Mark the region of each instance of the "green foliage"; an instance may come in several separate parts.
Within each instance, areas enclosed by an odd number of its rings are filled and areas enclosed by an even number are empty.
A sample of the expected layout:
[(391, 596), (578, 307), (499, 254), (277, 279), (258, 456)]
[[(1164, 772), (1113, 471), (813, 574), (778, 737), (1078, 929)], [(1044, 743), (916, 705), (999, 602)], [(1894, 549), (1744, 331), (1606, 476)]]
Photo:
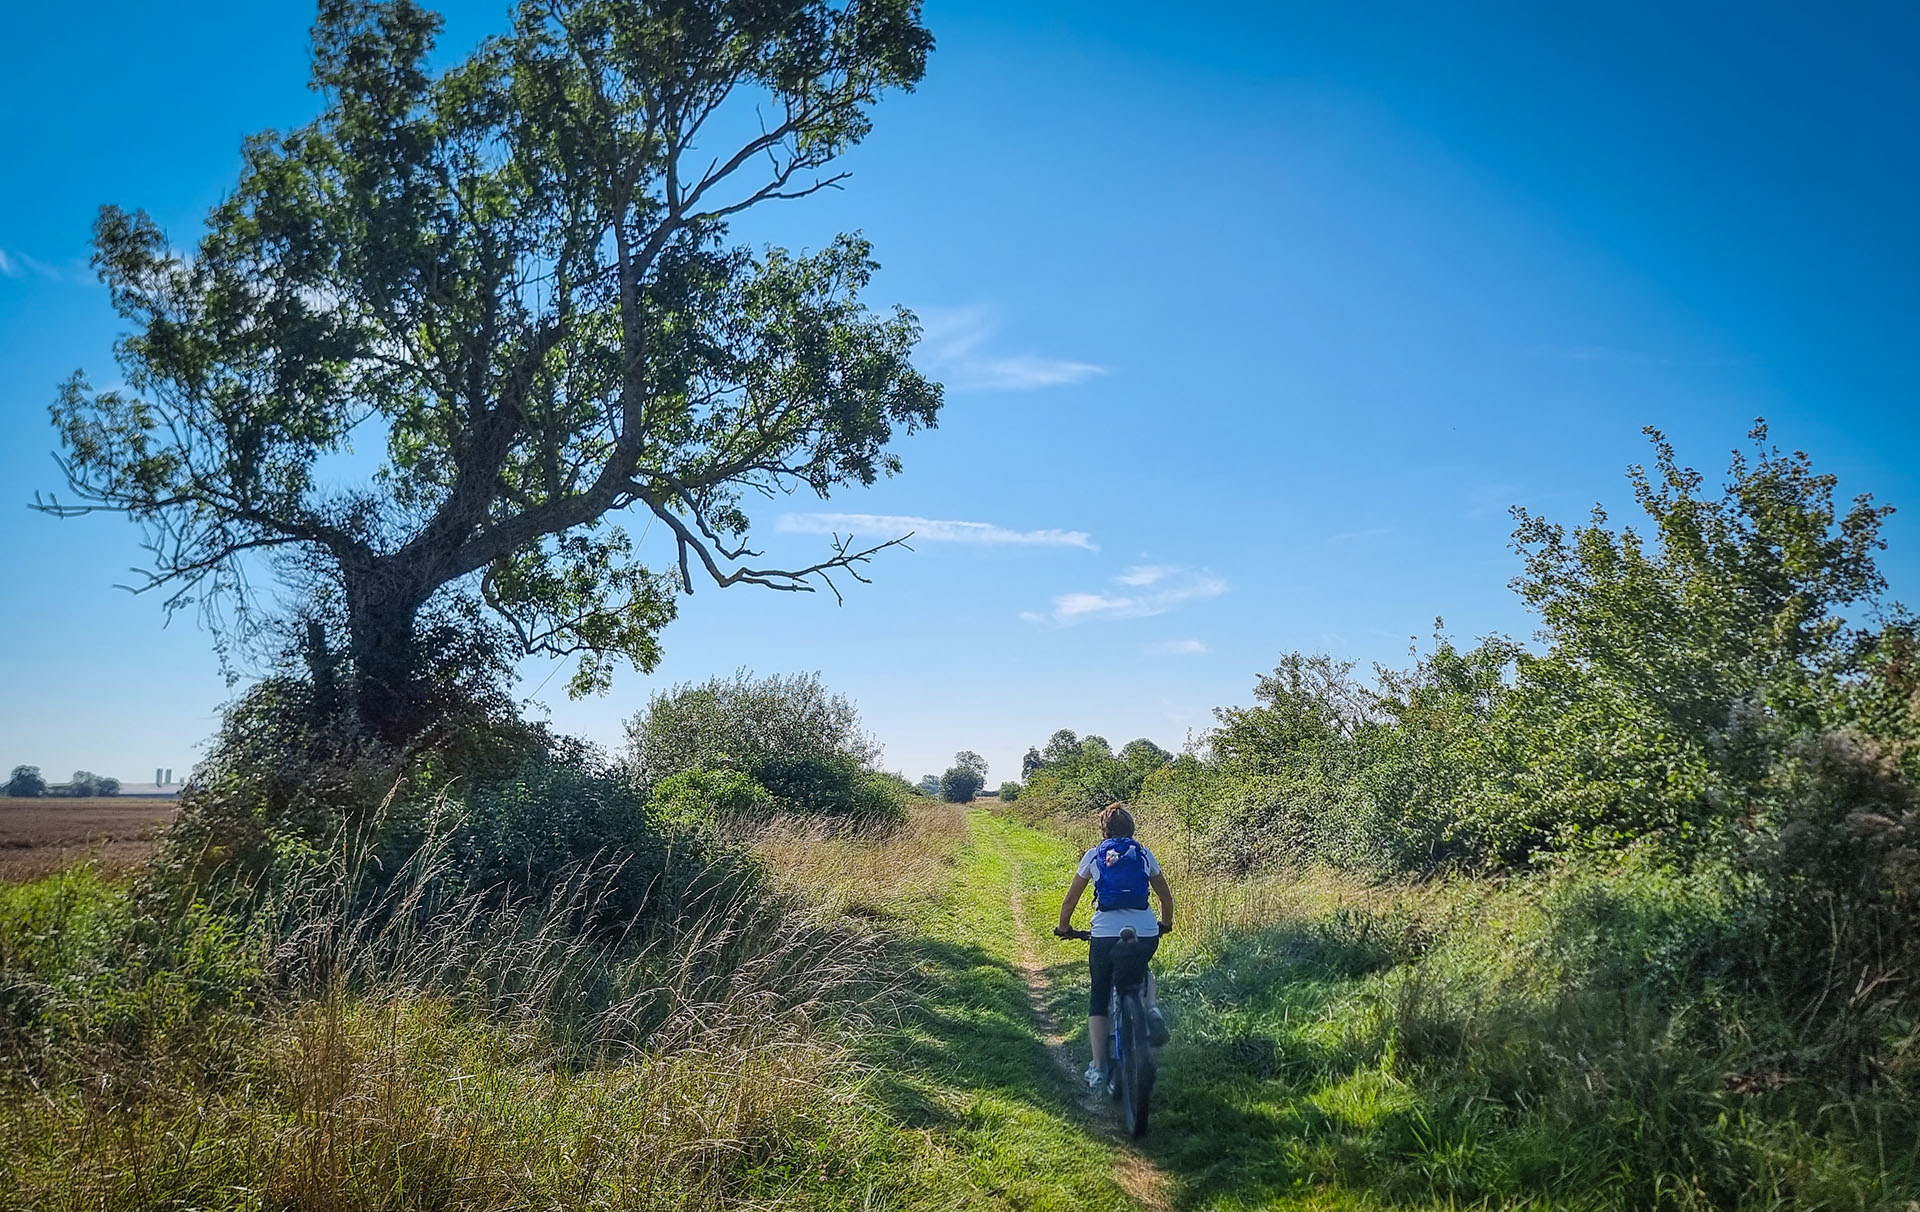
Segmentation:
[(263, 992), (265, 954), (253, 932), (199, 900), (158, 916), (143, 913), (129, 887), (106, 880), (84, 864), (27, 885), (0, 885), (0, 1069), (7, 1061), (47, 1077), (59, 1077), (92, 1049), (150, 1058), (217, 1026), (223, 1017), (250, 1012)]
[(502, 777), (445, 793), (457, 804), (447, 825), (450, 877), (486, 901), (548, 903), (584, 872), (594, 871), (595, 907), (592, 926), (625, 929), (645, 915), (672, 911), (661, 906), (678, 893), (662, 881), (676, 849), (697, 849), (691, 837), (651, 811), (648, 798), (625, 779), (595, 767), (586, 755), (563, 748), (531, 759)]
[(1071, 730), (1063, 729), (1053, 734), (1044, 750), (1030, 750), (1023, 762), (1024, 792), (1034, 810), (1072, 815), (1094, 812), (1112, 802), (1133, 800), (1149, 776), (1172, 761), (1170, 753), (1144, 738), (1129, 742), (1117, 756), (1104, 738), (1091, 735), (1083, 739)]
[[(651, 797), (652, 812), (662, 820), (715, 836), (726, 836), (762, 823), (779, 810), (780, 799), (749, 776), (735, 769), (683, 771), (654, 784)], [(876, 824), (903, 821), (914, 788), (897, 775), (862, 770), (845, 763), (834, 763), (825, 769), (848, 772), (852, 782), (815, 791), (835, 803), (847, 805), (841, 815), (863, 822)]]
[(869, 778), (876, 786), (886, 789), (889, 794), (899, 798), (904, 802), (921, 794), (919, 786), (908, 780), (902, 773), (886, 771), (875, 771), (870, 773)]
[(1018, 800), (1023, 790), (1022, 785), (1015, 781), (1002, 782), (998, 790), (998, 796), (1002, 801), (1010, 803)]
[(942, 775), (939, 781), (939, 796), (948, 803), (967, 803), (972, 801), (985, 786), (988, 767), (986, 760), (974, 751), (962, 750), (955, 754), (955, 764)]
[(47, 784), (38, 767), (22, 765), (13, 768), (6, 789), (7, 796), (31, 798), (45, 795), (47, 791)]
[(858, 819), (879, 824), (896, 823), (905, 819), (910, 801), (918, 792), (899, 775), (886, 772), (862, 771), (860, 787), (856, 791), (856, 807), (853, 815)]
[(1351, 663), (1294, 653), (1256, 683), (1253, 706), (1223, 708), (1209, 740), (1211, 770), (1231, 791), (1212, 796), (1165, 784), (1169, 805), (1196, 821), (1200, 801), (1232, 799), (1237, 815), (1208, 827), (1260, 831), (1369, 871), (1428, 869), (1451, 862), (1520, 866), (1550, 853), (1626, 845), (1655, 835), (1677, 853), (1705, 853), (1746, 846), (1801, 809), (1780, 778), (1786, 756), (1828, 730), (1870, 727), (1890, 741), (1912, 736), (1912, 623), (1895, 616), (1875, 630), (1847, 621), (1843, 609), (1874, 614), (1884, 583), (1872, 560), (1885, 510), (1862, 498), (1844, 511), (1835, 505), (1833, 477), (1813, 473), (1805, 456), (1771, 449), (1756, 426), (1754, 454), (1735, 456), (1725, 491), (1712, 495), (1656, 432), (1654, 469), (1633, 468), (1631, 481), (1651, 534), (1611, 527), (1603, 510), (1574, 532), (1519, 511), (1515, 542), (1528, 561), (1515, 586), (1541, 617), (1540, 651), (1497, 637), (1460, 650), (1444, 636), (1407, 672), (1380, 669), (1371, 685), (1354, 678)]
[(870, 771), (879, 749), (862, 730), (857, 711), (846, 697), (828, 692), (817, 674), (771, 675), (760, 679), (742, 669), (729, 678), (715, 678), (698, 685), (681, 685), (655, 695), (646, 711), (627, 722), (628, 756), (641, 782), (654, 783), (688, 771), (738, 770), (767, 790), (777, 811), (897, 819), (904, 811), (904, 801), (886, 778)]
[(75, 771), (68, 783), (63, 786), (61, 793), (72, 797), (110, 797), (120, 793), (120, 781), (111, 777), (98, 775), (89, 771)]
[[(649, 4), (580, 0), (517, 7), (511, 28), (452, 60), (435, 52), (441, 19), (408, 1), (325, 0), (313, 28), (313, 82), (324, 108), (308, 125), (247, 140), (240, 174), (188, 256), (146, 214), (107, 207), (94, 227), (95, 263), (130, 331), (118, 347), (121, 386), (99, 391), (77, 374), (52, 405), (73, 502), (45, 502), (53, 514), (122, 511), (146, 529), (156, 561), (149, 578), (170, 610), (246, 595), (243, 553), (277, 552), (299, 575), (300, 596), (330, 603), (351, 656), (351, 695), (363, 720), (387, 737), (434, 715), (435, 699), (415, 684), (438, 655), (414, 631), (420, 610), (450, 593), (485, 609), (524, 652), (579, 659), (572, 692), (603, 690), (618, 659), (648, 671), (659, 661), (658, 636), (698, 567), (716, 582), (809, 591), (875, 552), (839, 545), (818, 561), (777, 569), (748, 564), (746, 494), (803, 488), (819, 495), (899, 470), (892, 439), (935, 423), (942, 395), (909, 361), (920, 330), (910, 312), (872, 313), (859, 297), (876, 267), (864, 239), (840, 235), (807, 255), (728, 242), (734, 214), (838, 184), (832, 163), (866, 135), (877, 99), (920, 80), (932, 42), (913, 2), (876, 0), (770, 5), (744, 0)], [(614, 516), (634, 506), (658, 523), (673, 555), (652, 565)], [(348, 485), (315, 469), (353, 449), (382, 456), (373, 474)]]
[(659, 819), (691, 831), (720, 826), (737, 819), (763, 817), (773, 812), (773, 796), (749, 776), (734, 770), (685, 770), (661, 780), (653, 786), (650, 799), (651, 811)]
[(219, 732), (180, 803), (180, 812), (157, 854), (153, 879), (182, 897), (195, 898), (211, 882), (263, 876), (286, 839), (317, 845), (344, 834), (376, 849), (391, 847), (397, 864), (417, 839), (417, 820), (440, 789), (452, 785), (465, 789), (506, 777), (546, 755), (555, 742), (543, 729), (520, 722), (490, 677), (469, 672), (446, 676), (438, 725), (404, 745), (391, 745), (355, 726), (340, 703), (310, 681), (287, 673), (262, 679), (226, 708)]
[(1881, 640), (1841, 612), (1875, 613), (1884, 582), (1873, 560), (1886, 510), (1861, 497), (1843, 510), (1834, 503), (1834, 477), (1813, 473), (1807, 456), (1767, 447), (1765, 426), (1755, 426), (1753, 455), (1735, 454), (1724, 490), (1706, 494), (1702, 474), (1679, 465), (1670, 445), (1654, 431), (1655, 467), (1632, 469), (1631, 481), (1649, 530), (1612, 529), (1603, 509), (1573, 531), (1518, 510), (1515, 540), (1527, 563), (1515, 586), (1541, 618), (1545, 652), (1519, 656), (1513, 693), (1495, 715), (1502, 750), (1483, 790), (1462, 815), (1461, 831), (1480, 847), (1511, 859), (1541, 848), (1617, 844), (1657, 832), (1675, 847), (1710, 847), (1754, 824), (1772, 766), (1797, 740), (1849, 720), (1852, 694)]
[(984, 776), (978, 771), (969, 766), (957, 765), (948, 769), (940, 778), (940, 794), (945, 801), (951, 803), (970, 803), (984, 786)]
[(1145, 781), (1142, 805), (1180, 822), (1188, 854), (1247, 873), (1314, 859), (1375, 878), (1447, 870), (1561, 870), (1567, 877), (1547, 903), (1558, 924), (1556, 963), (1581, 989), (1633, 989), (1650, 1024), (1693, 1002), (1708, 1016), (1714, 996), (1741, 998), (1754, 1044), (1792, 1058), (1778, 1080), (1811, 1079), (1838, 1090), (1912, 1081), (1920, 1071), (1920, 950), (1920, 766), (1920, 675), (1913, 619), (1879, 602), (1884, 583), (1873, 561), (1886, 511), (1865, 498), (1837, 507), (1832, 477), (1814, 473), (1806, 457), (1771, 449), (1756, 426), (1754, 453), (1735, 456), (1724, 490), (1712, 494), (1656, 432), (1654, 467), (1630, 472), (1649, 533), (1612, 525), (1603, 510), (1572, 532), (1519, 510), (1515, 541), (1528, 563), (1516, 586), (1543, 621), (1537, 650), (1497, 637), (1461, 650), (1441, 634), (1408, 671), (1380, 669), (1368, 684), (1335, 659), (1294, 654), (1255, 684), (1254, 705), (1220, 710), (1206, 760), (1176, 762)]

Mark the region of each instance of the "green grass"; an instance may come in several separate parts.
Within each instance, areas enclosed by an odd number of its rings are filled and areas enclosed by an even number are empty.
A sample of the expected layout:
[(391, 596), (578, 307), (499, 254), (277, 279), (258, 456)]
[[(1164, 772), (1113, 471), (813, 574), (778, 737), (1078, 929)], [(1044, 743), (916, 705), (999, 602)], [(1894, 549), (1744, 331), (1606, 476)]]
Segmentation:
[(878, 1071), (875, 1091), (909, 1132), (919, 1137), (939, 1168), (962, 1188), (963, 1206), (1017, 1209), (1131, 1209), (1141, 1206), (1120, 1182), (1122, 1150), (1098, 1120), (1090, 1120), (1079, 1107), (1077, 1093), (1048, 1055), (1031, 1007), (1009, 904), (1015, 878), (1027, 887), (1058, 866), (1058, 841), (974, 812), (971, 833), (937, 894), (891, 906), (900, 916), (899, 954), (914, 968), (914, 994), (899, 1032), (876, 1040), (871, 1059)]
[[(1155, 960), (1174, 1041), (1162, 1052), (1153, 1131), (1140, 1151), (1164, 1176), (1171, 1203), (1183, 1209), (1540, 1208), (1827, 1208), (1908, 1212), (1920, 1194), (1920, 1149), (1913, 1105), (1895, 1086), (1846, 1099), (1799, 1087), (1749, 1096), (1728, 1089), (1730, 1066), (1741, 1064), (1739, 1015), (1761, 1010), (1713, 1000), (1712, 991), (1657, 997), (1628, 937), (1588, 939), (1592, 898), (1613, 895), (1615, 918), (1688, 914), (1687, 890), (1621, 876), (1616, 890), (1450, 883), (1382, 888), (1310, 871), (1243, 882), (1174, 872), (1182, 923)], [(1027, 917), (1039, 934), (1052, 923), (1079, 846), (1004, 818), (974, 816), (976, 832), (1019, 860)], [(1079, 1057), (1085, 1056), (1084, 952), (1047, 941), (1049, 1003)], [(999, 873), (988, 860), (975, 860), (983, 886)]]
[[(124, 886), (82, 870), (0, 892), (0, 1024), (92, 1042), (48, 1050), (15, 1031), (7, 1046), (43, 1058), (0, 1085), (0, 1208), (528, 1207), (1116, 1210), (1162, 1205), (1183, 1209), (1782, 1208), (1907, 1212), (1920, 1193), (1916, 1115), (1895, 1089), (1838, 1100), (1788, 1083), (1736, 1094), (1722, 1078), (1739, 1065), (1740, 1004), (1656, 997), (1630, 981), (1633, 947), (1589, 928), (1656, 930), (1694, 894), (1650, 878), (1591, 888), (1441, 884), (1381, 888), (1309, 871), (1240, 882), (1174, 871), (1181, 923), (1155, 960), (1174, 1040), (1163, 1052), (1152, 1135), (1137, 1147), (1122, 1143), (1104, 1106), (1091, 1111), (1047, 1048), (1029, 996), (1015, 898), (1075, 1068), (1085, 1062), (1085, 947), (1049, 935), (1079, 845), (995, 813), (925, 807), (890, 837), (774, 831), (760, 845), (775, 872), (815, 904), (805, 923), (763, 922), (751, 946), (723, 916), (648, 960), (674, 1007), (630, 1049), (582, 1062), (544, 1009), (491, 1015), (417, 987), (250, 1001), (255, 961), (211, 919), (186, 921), (188, 970), (144, 965)], [(795, 985), (832, 974), (836, 992), (810, 1002)], [(802, 964), (793, 949), (840, 937)]]

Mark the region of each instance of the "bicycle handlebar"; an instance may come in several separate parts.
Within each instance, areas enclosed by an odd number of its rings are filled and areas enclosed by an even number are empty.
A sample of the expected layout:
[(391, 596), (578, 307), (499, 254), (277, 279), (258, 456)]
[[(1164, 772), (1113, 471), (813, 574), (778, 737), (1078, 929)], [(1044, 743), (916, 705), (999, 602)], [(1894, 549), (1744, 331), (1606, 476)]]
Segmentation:
[[(1056, 928), (1053, 933), (1059, 938), (1083, 941), (1091, 941), (1094, 937), (1090, 931), (1078, 930), (1070, 930), (1062, 932)], [(1171, 933), (1171, 929), (1164, 923), (1158, 923), (1159, 934), (1164, 935)]]

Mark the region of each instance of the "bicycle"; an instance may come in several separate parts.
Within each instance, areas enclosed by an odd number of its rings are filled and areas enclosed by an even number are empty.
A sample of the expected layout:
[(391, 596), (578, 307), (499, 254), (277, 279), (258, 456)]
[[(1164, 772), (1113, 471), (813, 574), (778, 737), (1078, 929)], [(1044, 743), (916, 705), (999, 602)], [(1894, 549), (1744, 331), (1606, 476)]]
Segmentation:
[[(1110, 1029), (1108, 1095), (1120, 1101), (1126, 1134), (1137, 1140), (1145, 1135), (1149, 1125), (1151, 1094), (1157, 1075), (1157, 1063), (1148, 1040), (1147, 1015), (1142, 990), (1148, 969), (1145, 959), (1137, 955), (1139, 940), (1133, 928), (1124, 928), (1114, 948), (1114, 983), (1108, 1010)], [(1091, 942), (1093, 935), (1089, 931), (1071, 930), (1058, 936)]]

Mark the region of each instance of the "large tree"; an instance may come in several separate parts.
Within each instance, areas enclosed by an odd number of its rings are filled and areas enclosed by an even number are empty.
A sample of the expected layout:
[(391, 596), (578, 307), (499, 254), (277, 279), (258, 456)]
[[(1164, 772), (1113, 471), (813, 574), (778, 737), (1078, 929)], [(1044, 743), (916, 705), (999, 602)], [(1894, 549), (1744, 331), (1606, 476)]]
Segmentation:
[[(145, 527), (155, 560), (144, 584), (174, 609), (244, 594), (249, 561), (263, 552), (307, 573), (342, 634), (361, 720), (378, 732), (405, 732), (424, 718), (422, 611), (451, 597), (484, 603), (526, 652), (578, 657), (577, 694), (605, 686), (616, 657), (650, 670), (678, 591), (692, 592), (696, 570), (717, 584), (829, 590), (876, 551), (840, 539), (816, 561), (769, 568), (749, 546), (743, 497), (868, 483), (899, 468), (889, 440), (935, 421), (942, 395), (908, 363), (919, 330), (910, 312), (871, 313), (857, 297), (875, 267), (861, 238), (843, 235), (811, 255), (730, 245), (727, 220), (748, 208), (837, 185), (832, 162), (869, 130), (868, 108), (883, 91), (916, 83), (931, 45), (915, 0), (528, 0), (504, 33), (436, 75), (427, 65), (440, 20), (411, 1), (322, 0), (314, 33), (314, 83), (326, 105), (307, 127), (249, 139), (241, 178), (190, 255), (181, 255), (148, 216), (107, 207), (97, 223), (95, 263), (132, 330), (117, 347), (124, 385), (100, 391), (76, 374), (53, 406), (72, 498), (42, 505), (56, 514), (122, 510)], [(671, 546), (671, 572), (648, 567), (622, 518), (639, 516)]]
[(47, 784), (39, 768), (33, 766), (21, 765), (13, 768), (6, 789), (7, 796), (27, 798), (45, 796), (47, 789)]

